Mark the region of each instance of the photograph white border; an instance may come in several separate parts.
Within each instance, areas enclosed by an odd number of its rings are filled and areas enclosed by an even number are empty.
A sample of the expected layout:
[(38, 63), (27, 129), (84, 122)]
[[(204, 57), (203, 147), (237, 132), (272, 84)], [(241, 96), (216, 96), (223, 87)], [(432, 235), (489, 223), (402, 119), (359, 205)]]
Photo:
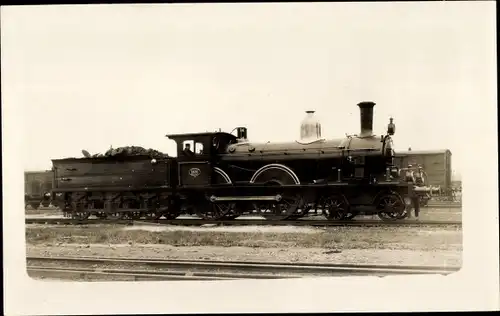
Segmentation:
[[(58, 282), (36, 281), (27, 276), (23, 193), (24, 189), (23, 167), (19, 156), (23, 150), (25, 136), (22, 112), (8, 102), (15, 91), (2, 91), (3, 227), (4, 289), (4, 315), (59, 314), (63, 315), (84, 314), (208, 313), (247, 312), (368, 312), (423, 311), (498, 310), (499, 299), (498, 226), (497, 95), (491, 95), (489, 104), (472, 104), (466, 108), (453, 108), (462, 113), (460, 124), (463, 128), (463, 133), (459, 135), (464, 145), (463, 153), (469, 153), (468, 163), (462, 171), (463, 192), (463, 268), (457, 273), (447, 276), (416, 276), (327, 278), (280, 280), (206, 281), (162, 282), (90, 282)], [(491, 91), (497, 91), (496, 67), (491, 68)], [(494, 10), (496, 2), (486, 3)], [(496, 66), (496, 61), (481, 61), (477, 62), (491, 62)], [(2, 76), (2, 85), (8, 76)], [(5, 62), (2, 55), (2, 69)]]

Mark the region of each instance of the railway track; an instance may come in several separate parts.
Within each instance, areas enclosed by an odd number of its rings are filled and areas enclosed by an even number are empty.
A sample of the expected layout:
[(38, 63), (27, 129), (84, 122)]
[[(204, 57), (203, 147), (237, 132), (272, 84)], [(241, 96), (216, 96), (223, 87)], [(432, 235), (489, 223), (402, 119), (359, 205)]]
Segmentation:
[[(172, 260), (99, 257), (27, 257), (28, 271), (31, 276), (59, 278), (118, 278), (136, 281), (143, 280), (218, 280), (299, 278), (315, 276), (376, 276), (422, 274), (448, 274), (458, 271), (459, 267), (405, 266), (373, 265), (303, 263), (259, 262), (200, 260), (184, 260), (178, 259)], [(60, 267), (65, 264), (69, 267)]]
[(456, 205), (438, 204), (429, 204), (429, 205), (421, 207), (421, 208), (436, 209), (461, 209), (462, 207), (462, 205)]
[(329, 220), (280, 220), (248, 219), (226, 220), (183, 219), (166, 220), (162, 219), (158, 220), (110, 220), (96, 219), (78, 220), (67, 218), (28, 218), (24, 220), (26, 224), (41, 224), (64, 225), (78, 225), (101, 224), (130, 225), (142, 225), (147, 224), (168, 225), (191, 226), (213, 225), (224, 226), (252, 226), (256, 225), (261, 226), (347, 226), (355, 227), (386, 226), (457, 226), (461, 227), (462, 221), (424, 221), (408, 220), (392, 221), (370, 220), (335, 221)]

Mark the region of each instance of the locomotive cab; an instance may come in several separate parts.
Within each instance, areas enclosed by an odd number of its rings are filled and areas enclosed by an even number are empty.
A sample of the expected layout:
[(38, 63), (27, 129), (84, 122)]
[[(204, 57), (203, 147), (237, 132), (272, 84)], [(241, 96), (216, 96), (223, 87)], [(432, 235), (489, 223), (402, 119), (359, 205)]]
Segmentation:
[(208, 186), (212, 184), (217, 177), (215, 165), (217, 155), (226, 148), (228, 144), (235, 143), (237, 139), (234, 135), (222, 132), (216, 132), (212, 133), (198, 133), (165, 135), (169, 138), (177, 142), (178, 177), (178, 184), (180, 187), (191, 186)]

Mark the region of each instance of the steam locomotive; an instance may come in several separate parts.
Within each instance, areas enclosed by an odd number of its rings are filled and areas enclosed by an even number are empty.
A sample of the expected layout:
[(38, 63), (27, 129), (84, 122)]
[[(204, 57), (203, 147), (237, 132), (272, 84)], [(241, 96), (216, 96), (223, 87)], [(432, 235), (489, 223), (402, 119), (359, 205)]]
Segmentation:
[(280, 220), (301, 218), (312, 212), (320, 212), (330, 220), (349, 220), (360, 214), (377, 214), (382, 220), (393, 220), (405, 218), (410, 201), (408, 197), (410, 184), (400, 179), (398, 167), (394, 165), (395, 154), (392, 137), (395, 132), (395, 126), (391, 117), (385, 135), (375, 135), (372, 130), (374, 102), (362, 102), (358, 104), (360, 111), (361, 131), (359, 135), (348, 135), (340, 139), (326, 139), (321, 137), (321, 124), (313, 117), (313, 111), (308, 111), (306, 119), (302, 122), (300, 140), (282, 143), (257, 143), (249, 141), (246, 127), (235, 127), (236, 133), (213, 132), (165, 135), (177, 143), (177, 157), (151, 157), (147, 155), (53, 159), (54, 187), (52, 191), (52, 203), (61, 208), (66, 215), (79, 219), (85, 219), (92, 215), (102, 218), (158, 219), (162, 217), (173, 219), (183, 214), (195, 214), (205, 219), (233, 219), (244, 214), (257, 214), (267, 219)]

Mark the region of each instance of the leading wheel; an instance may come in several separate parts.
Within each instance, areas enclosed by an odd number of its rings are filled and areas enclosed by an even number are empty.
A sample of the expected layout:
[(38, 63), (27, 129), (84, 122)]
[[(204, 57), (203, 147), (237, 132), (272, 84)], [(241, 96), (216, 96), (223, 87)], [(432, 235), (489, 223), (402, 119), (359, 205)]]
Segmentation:
[(327, 196), (323, 197), (319, 203), (324, 215), (330, 220), (348, 220), (352, 219), (357, 215), (353, 212), (352, 212), (348, 201), (346, 197), (342, 194), (333, 194), (335, 195)]
[(376, 207), (378, 211), (379, 218), (385, 221), (391, 221), (400, 219), (404, 217), (406, 213), (406, 205), (404, 201), (401, 196), (395, 193), (388, 193), (382, 195), (377, 201)]

